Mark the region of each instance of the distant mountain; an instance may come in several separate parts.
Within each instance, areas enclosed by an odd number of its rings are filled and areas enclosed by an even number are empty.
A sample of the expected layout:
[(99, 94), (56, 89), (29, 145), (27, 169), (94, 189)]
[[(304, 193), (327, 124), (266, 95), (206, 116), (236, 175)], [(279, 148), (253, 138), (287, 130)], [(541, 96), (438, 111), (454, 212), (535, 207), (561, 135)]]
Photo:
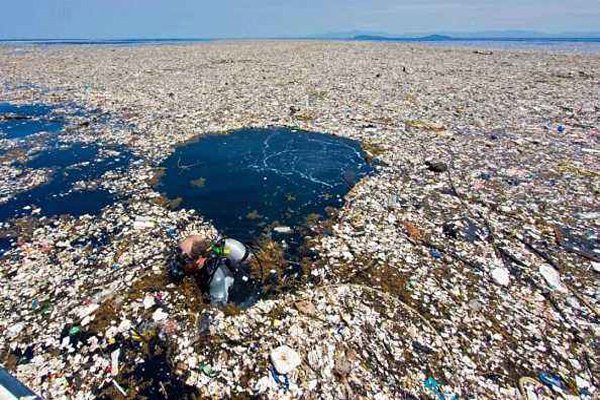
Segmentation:
[(455, 40), (451, 36), (435, 34), (431, 35), (419, 37), (393, 37), (385, 36), (363, 35), (359, 35), (352, 38), (353, 40), (362, 41), (395, 41), (399, 40), (406, 41), (442, 41)]
[(506, 39), (545, 39), (552, 38), (557, 39), (580, 38), (600, 38), (600, 31), (594, 32), (573, 32), (551, 33), (528, 30), (496, 30), (464, 32), (447, 32), (443, 31), (434, 33), (426, 32), (407, 34), (392, 34), (384, 32), (352, 30), (351, 31), (309, 35), (300, 37), (311, 39), (348, 40), (367, 40), (371, 41), (402, 40), (435, 41), (443, 40), (486, 39), (493, 39), (497, 40)]
[(342, 32), (330, 32), (323, 34), (318, 34), (303, 36), (304, 38), (315, 39), (330, 39), (345, 40), (352, 39), (357, 36), (390, 36), (390, 34), (386, 32), (378, 31), (369, 31), (353, 30)]
[(446, 35), (434, 34), (435, 35), (430, 35), (420, 38), (420, 40), (425, 41), (441, 41), (450, 40), (454, 39), (450, 36)]

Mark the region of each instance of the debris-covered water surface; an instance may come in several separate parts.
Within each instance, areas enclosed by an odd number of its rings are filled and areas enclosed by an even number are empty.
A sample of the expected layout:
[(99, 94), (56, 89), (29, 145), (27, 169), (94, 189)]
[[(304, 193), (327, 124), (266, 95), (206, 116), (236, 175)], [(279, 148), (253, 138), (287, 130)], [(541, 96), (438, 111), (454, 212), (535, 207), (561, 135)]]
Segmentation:
[[(67, 116), (67, 127), (49, 136), (68, 146), (99, 146), (95, 161), (115, 160), (114, 169), (89, 179), (115, 195), (115, 201), (93, 215), (43, 215), (35, 208), (1, 224), (5, 254), (0, 260), (0, 364), (44, 398), (357, 398), (597, 399), (600, 370), (600, 198), (600, 56), (589, 54), (423, 47), (414, 44), (287, 42), (219, 42), (185, 46), (29, 48), (22, 54), (0, 46), (0, 99), (11, 104), (76, 104), (88, 112)], [(264, 263), (254, 275), (274, 293), (244, 311), (232, 303), (224, 309), (211, 308), (193, 280), (170, 281), (165, 271), (177, 241), (191, 234), (218, 236), (218, 219), (186, 207), (159, 188), (166, 162), (190, 140), (206, 133), (273, 126), (327, 133), (361, 142), (367, 160), (377, 157), (376, 173), (364, 175), (344, 196), (344, 205), (328, 219), (314, 218), (302, 234), (307, 256), (297, 261), (301, 278), (280, 272), (289, 267), (278, 240), (265, 239), (257, 253)], [(48, 135), (34, 135), (17, 140), (0, 137), (3, 196), (17, 198), (34, 189), (17, 172), (50, 147)], [(209, 190), (215, 179), (202, 172), (181, 179), (189, 191)], [(52, 176), (41, 175), (31, 182), (44, 182)]]

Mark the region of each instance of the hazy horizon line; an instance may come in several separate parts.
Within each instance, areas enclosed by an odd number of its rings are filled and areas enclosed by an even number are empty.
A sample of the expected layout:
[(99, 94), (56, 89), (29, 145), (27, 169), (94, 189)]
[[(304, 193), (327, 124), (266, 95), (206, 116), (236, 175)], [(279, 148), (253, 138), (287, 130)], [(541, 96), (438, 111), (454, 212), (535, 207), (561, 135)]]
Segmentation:
[[(261, 36), (229, 36), (195, 37), (157, 36), (135, 36), (113, 37), (40, 37), (30, 38), (0, 37), (0, 41), (123, 41), (127, 40), (168, 41), (197, 41), (220, 40), (252, 40), (293, 39), (311, 39), (328, 38), (351, 39), (356, 36), (376, 36), (394, 38), (417, 38), (438, 35), (448, 36), (458, 39), (471, 39), (476, 36), (481, 39), (490, 38), (535, 39), (550, 38), (600, 38), (600, 31), (570, 31), (554, 32), (519, 29), (504, 30), (452, 31), (440, 31), (405, 33), (390, 33), (381, 31), (359, 30), (352, 30), (335, 32), (300, 34)], [(506, 36), (514, 33), (516, 36)], [(518, 36), (519, 33), (527, 36)]]

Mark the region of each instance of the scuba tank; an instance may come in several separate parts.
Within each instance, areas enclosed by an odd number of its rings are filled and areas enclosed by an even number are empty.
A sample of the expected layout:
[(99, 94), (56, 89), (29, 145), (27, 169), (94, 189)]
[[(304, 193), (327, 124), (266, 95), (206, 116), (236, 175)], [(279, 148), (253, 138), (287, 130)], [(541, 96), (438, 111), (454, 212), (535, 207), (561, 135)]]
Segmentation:
[(208, 276), (208, 288), (211, 305), (216, 306), (226, 306), (229, 296), (229, 291), (235, 280), (231, 272), (230, 268), (235, 268), (240, 266), (250, 258), (250, 250), (241, 242), (237, 240), (229, 238), (225, 238), (212, 243), (209, 251), (216, 256), (207, 268)]
[(209, 250), (212, 256), (203, 270), (205, 274), (211, 305), (216, 306), (226, 306), (229, 296), (229, 291), (235, 280), (233, 275), (230, 269), (236, 268), (248, 261), (251, 255), (250, 250), (241, 242), (237, 240), (229, 238), (224, 238), (211, 243)]
[(211, 305), (216, 306), (225, 306), (228, 301), (230, 287), (234, 284), (234, 279), (229, 269), (226, 265), (225, 259), (222, 259), (213, 264), (214, 271), (210, 274), (209, 287), (209, 294)]
[(211, 251), (220, 257), (226, 258), (228, 260), (230, 267), (235, 267), (247, 261), (250, 257), (250, 253), (247, 247), (242, 243), (235, 239), (227, 238), (216, 242), (211, 245)]

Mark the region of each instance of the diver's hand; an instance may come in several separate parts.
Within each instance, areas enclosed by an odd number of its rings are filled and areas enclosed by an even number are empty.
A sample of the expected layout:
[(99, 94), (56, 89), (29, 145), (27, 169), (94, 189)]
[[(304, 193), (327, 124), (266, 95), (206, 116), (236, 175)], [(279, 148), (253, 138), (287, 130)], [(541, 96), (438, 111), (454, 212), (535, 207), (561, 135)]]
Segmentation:
[(207, 260), (207, 258), (200, 256), (196, 261), (194, 265), (195, 265), (196, 269), (198, 269), (198, 270), (203, 268)]

